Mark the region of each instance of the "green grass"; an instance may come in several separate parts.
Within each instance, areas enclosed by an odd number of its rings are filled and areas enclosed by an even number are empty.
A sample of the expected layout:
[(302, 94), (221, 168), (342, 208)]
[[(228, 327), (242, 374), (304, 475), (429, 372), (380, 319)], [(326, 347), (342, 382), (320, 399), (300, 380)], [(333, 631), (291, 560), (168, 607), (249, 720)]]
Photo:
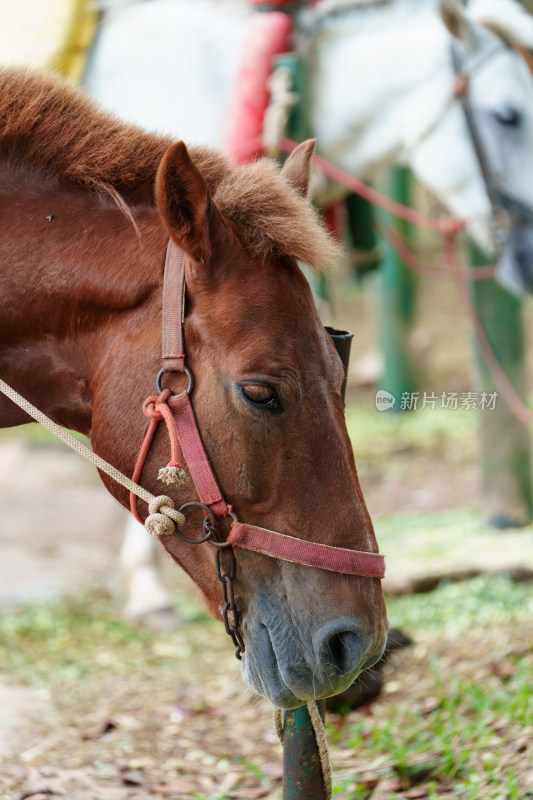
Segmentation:
[[(342, 727), (330, 727), (330, 733), (339, 747), (353, 748), (363, 765), (377, 764), (375, 772), (398, 777), (405, 790), (421, 783), (428, 789), (428, 797), (446, 796), (468, 800), (484, 800), (502, 798), (525, 800), (531, 774), (527, 777), (533, 743), (533, 638), (531, 624), (533, 616), (533, 587), (515, 583), (503, 576), (477, 578), (460, 584), (444, 583), (433, 593), (392, 598), (387, 604), (391, 623), (410, 632), (418, 645), (402, 654), (402, 666), (393, 677), (388, 698), (380, 700), (372, 717), (359, 716)], [(338, 783), (337, 793), (353, 787), (342, 796), (351, 799), (372, 796), (365, 770), (345, 774)], [(529, 741), (528, 755), (520, 755), (524, 737)], [(380, 759), (386, 761), (385, 766), (379, 767)]]
[[(23, 425), (9, 428), (0, 429), (0, 440), (19, 439), (35, 447), (60, 447), (67, 448), (65, 444), (40, 424), (33, 423)], [(72, 436), (88, 445), (88, 439), (84, 435), (66, 428)]]
[[(370, 798), (376, 781), (397, 779), (405, 789), (422, 784), (430, 797), (450, 797), (468, 800), (525, 800), (524, 782), (529, 756), (518, 752), (522, 737), (533, 739), (533, 654), (531, 630), (533, 587), (500, 577), (482, 577), (459, 584), (444, 584), (430, 594), (398, 597), (387, 603), (391, 622), (411, 632), (416, 646), (404, 651), (381, 699), (372, 708), (372, 716), (356, 713), (328, 724), (337, 794), (348, 800)], [(195, 697), (179, 702), (194, 705), (192, 715), (206, 714), (206, 732), (196, 745), (212, 755), (214, 783), (219, 763), (241, 771), (249, 784), (275, 788), (266, 768), (281, 757), (275, 745), (265, 745), (261, 726), (268, 726), (268, 711), (254, 712), (246, 724), (238, 723), (243, 710), (231, 700), (233, 688), (225, 676), (233, 658), (220, 625), (209, 620), (195, 602), (183, 595), (177, 598), (177, 608), (184, 622), (180, 629), (168, 635), (135, 630), (118, 618), (119, 606), (115, 598), (93, 593), (46, 603), (34, 603), (6, 611), (0, 620), (0, 679), (48, 690), (68, 726), (73, 718), (78, 726), (98, 708), (103, 685), (111, 698), (106, 700), (107, 713), (121, 714), (133, 706), (144, 726), (91, 743), (89, 759), (105, 762), (125, 750), (143, 763), (144, 753), (161, 752), (162, 771), (171, 773), (176, 756), (174, 739), (153, 716), (154, 703), (169, 703), (180, 680), (197, 686)], [(83, 762), (86, 745), (76, 747), (68, 736), (60, 749), (47, 755), (49, 763)], [(227, 707), (222, 736), (211, 742), (213, 705), (204, 704), (208, 692), (216, 706)], [(259, 743), (244, 753), (239, 741), (228, 742), (228, 735)], [(214, 791), (193, 795), (212, 800), (222, 795)], [(166, 743), (168, 754), (164, 756), (161, 742)], [(402, 794), (391, 790), (391, 799)]]
[[(463, 583), (455, 583), (443, 582), (436, 591), (425, 594), (403, 596), (389, 599), (387, 603), (389, 617), (393, 625), (411, 630), (416, 637), (416, 632), (437, 630), (448, 635), (459, 635), (470, 629), (508, 624), (512, 620), (533, 620), (533, 591), (531, 585), (516, 583), (501, 575), (482, 576)], [(530, 644), (533, 644), (533, 630)]]
[[(522, 797), (518, 775), (522, 765), (518, 753), (513, 764), (510, 756), (527, 725), (532, 735), (533, 709), (531, 694), (533, 663), (530, 652), (529, 658), (515, 661), (515, 673), (508, 679), (493, 685), (479, 685), (470, 678), (446, 674), (436, 658), (433, 662), (432, 696), (435, 708), (427, 715), (421, 714), (420, 708), (393, 708), (388, 718), (370, 721), (364, 718), (351, 723), (337, 737), (338, 743), (357, 751), (359, 760), (371, 762), (381, 755), (386, 755), (396, 774), (402, 779), (405, 789), (420, 783), (441, 786), (440, 792), (452, 788), (453, 796), (468, 798)], [(362, 786), (349, 796), (355, 798), (364, 793), (364, 773), (344, 779), (344, 785), (359, 779)], [(506, 785), (509, 792), (501, 794)]]
[(378, 412), (375, 408), (364, 403), (349, 405), (346, 410), (346, 420), (349, 433), (355, 448), (356, 456), (365, 458), (386, 452), (402, 452), (414, 449), (421, 452), (433, 452), (437, 446), (441, 446), (444, 440), (454, 443), (463, 444), (474, 441), (477, 429), (477, 416), (475, 411), (436, 409), (426, 408), (410, 413), (398, 413)]
[(133, 627), (121, 619), (121, 607), (117, 600), (104, 594), (90, 592), (81, 595), (31, 603), (3, 612), (0, 618), (0, 672), (28, 685), (40, 686), (49, 685), (51, 681), (58, 684), (74, 683), (88, 676), (95, 680), (110, 674), (121, 675), (127, 666), (144, 672), (150, 669), (163, 669), (167, 666), (173, 667), (178, 657), (190, 658), (195, 646), (187, 642), (188, 635), (193, 640), (201, 636), (203, 630), (211, 630), (216, 624), (195, 601), (183, 595), (176, 596), (176, 609), (181, 621), (180, 631), (166, 640), (159, 633), (140, 628)]

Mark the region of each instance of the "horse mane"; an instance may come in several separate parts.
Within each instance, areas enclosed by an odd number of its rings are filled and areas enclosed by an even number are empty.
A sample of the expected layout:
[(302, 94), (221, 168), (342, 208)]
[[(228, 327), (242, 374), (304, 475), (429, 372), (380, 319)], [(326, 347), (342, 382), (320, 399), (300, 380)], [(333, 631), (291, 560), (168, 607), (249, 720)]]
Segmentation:
[[(166, 150), (173, 142), (172, 138), (148, 132), (100, 109), (87, 95), (71, 87), (59, 77), (13, 68), (0, 69), (0, 157), (23, 164), (42, 172), (43, 176), (91, 191), (108, 194), (131, 209), (155, 205), (154, 185), (157, 169)], [(317, 270), (333, 264), (339, 250), (321, 224), (314, 210), (282, 177), (275, 162), (262, 158), (250, 164), (235, 166), (221, 153), (209, 147), (189, 147), (191, 158), (201, 172), (221, 213), (237, 225), (245, 244), (253, 255), (263, 260), (290, 255)]]

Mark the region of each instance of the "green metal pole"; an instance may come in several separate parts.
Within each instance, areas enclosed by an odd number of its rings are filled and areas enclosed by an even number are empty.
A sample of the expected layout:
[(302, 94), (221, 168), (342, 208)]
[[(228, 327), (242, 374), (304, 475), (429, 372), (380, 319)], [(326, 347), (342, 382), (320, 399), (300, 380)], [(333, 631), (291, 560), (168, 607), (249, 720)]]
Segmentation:
[(354, 252), (354, 261), (351, 267), (359, 280), (364, 274), (377, 268), (380, 260), (380, 250), (377, 236), (374, 229), (374, 214), (372, 204), (367, 200), (350, 192), (345, 201), (347, 225)]
[[(382, 282), (381, 332), (384, 361), (384, 372), (381, 386), (396, 398), (395, 410), (400, 410), (400, 402), (403, 393), (412, 393), (419, 390), (419, 377), (411, 350), (410, 339), (415, 313), (417, 290), (417, 276), (405, 266), (400, 258), (387, 242), (386, 247), (386, 254), (381, 264)], [(391, 167), (388, 171), (387, 192), (398, 201), (406, 205), (410, 205), (410, 173), (405, 167)], [(411, 225), (404, 221), (387, 217), (387, 222), (393, 225), (400, 234), (408, 237), (411, 232)]]
[(307, 97), (306, 74), (306, 65), (301, 56), (293, 52), (287, 52), (276, 57), (274, 65), (274, 69), (282, 68), (290, 71), (291, 81), (290, 91), (294, 92), (298, 97), (290, 111), (287, 123), (287, 135), (294, 140), (299, 142), (303, 141), (309, 137), (309, 123), (307, 117)]
[[(324, 800), (323, 780), (319, 754), (314, 731), (307, 707), (305, 706), (285, 712), (284, 719), (283, 765), (283, 777), (282, 796), (283, 800)], [(316, 701), (323, 719), (325, 712), (325, 700)]]
[[(475, 354), (478, 377), (479, 391), (489, 394), (498, 392), (494, 408), (487, 407), (479, 412), (480, 445), (483, 482), (483, 511), (490, 524), (499, 528), (522, 526), (531, 523), (533, 508), (531, 463), (531, 449), (528, 427), (515, 417), (495, 383), (491, 372), (484, 359), (478, 342), (475, 342)], [(475, 309), (493, 353), (513, 386), (522, 399), (526, 398), (525, 345), (521, 302), (502, 288), (493, 280), (471, 281), (471, 295)], [(470, 241), (469, 250), (471, 266), (483, 266), (494, 262), (488, 256)]]
[[(284, 719), (283, 763), (283, 800), (324, 800), (321, 766), (315, 734), (307, 707), (302, 707), (285, 712)], [(310, 134), (308, 121), (306, 113), (307, 105), (306, 99), (305, 66), (301, 58), (296, 53), (287, 53), (276, 57), (275, 67), (281, 66), (290, 70), (292, 81), (291, 90), (300, 96), (290, 113), (287, 126), (287, 135), (297, 141), (304, 141)], [(306, 274), (314, 294), (323, 299), (328, 299), (328, 288), (325, 276), (316, 277), (308, 271)], [(325, 712), (325, 701), (316, 701), (323, 719)]]

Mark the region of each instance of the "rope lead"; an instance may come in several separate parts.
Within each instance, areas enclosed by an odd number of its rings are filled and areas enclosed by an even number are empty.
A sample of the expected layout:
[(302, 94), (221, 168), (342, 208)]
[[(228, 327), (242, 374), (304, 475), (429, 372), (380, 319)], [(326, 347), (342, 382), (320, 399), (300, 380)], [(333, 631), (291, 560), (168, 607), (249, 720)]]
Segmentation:
[(179, 527), (185, 523), (185, 518), (183, 514), (175, 509), (173, 501), (169, 497), (163, 496), (156, 497), (151, 493), (133, 481), (87, 447), (66, 431), (28, 401), (0, 378), (0, 391), (23, 410), (31, 417), (46, 428), (69, 447), (140, 499), (144, 500), (149, 506), (150, 515), (145, 522), (151, 522), (146, 527), (147, 531), (153, 535), (166, 535), (175, 533), (175, 524)]

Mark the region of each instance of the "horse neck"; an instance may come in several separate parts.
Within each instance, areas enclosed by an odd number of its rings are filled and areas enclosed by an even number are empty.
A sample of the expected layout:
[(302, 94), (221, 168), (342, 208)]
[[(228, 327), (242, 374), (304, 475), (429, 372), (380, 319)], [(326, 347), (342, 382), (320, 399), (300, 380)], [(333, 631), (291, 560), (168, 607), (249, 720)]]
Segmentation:
[(347, 171), (362, 177), (387, 162), (404, 163), (408, 161), (411, 147), (436, 125), (446, 109), (450, 96), (451, 75), (449, 37), (432, 3), (419, 4), (415, 15), (413, 3), (398, 3), (384, 9), (377, 8), (353, 9), (334, 15), (319, 27), (316, 34), (311, 83), (310, 122), (323, 154)]
[[(63, 186), (43, 191), (0, 194), (0, 213), (4, 222), (0, 236), (1, 263), (0, 290), (4, 301), (0, 315), (0, 373), (24, 395), (61, 424), (88, 434), (91, 427), (94, 388), (110, 360), (115, 360), (121, 338), (146, 328), (151, 317), (150, 306), (160, 303), (160, 292), (155, 291), (161, 284), (166, 238), (155, 210), (146, 210), (135, 216), (141, 233), (138, 237), (131, 223), (115, 208), (109, 207), (94, 195)], [(0, 428), (27, 422), (24, 415), (5, 400), (0, 400)]]

